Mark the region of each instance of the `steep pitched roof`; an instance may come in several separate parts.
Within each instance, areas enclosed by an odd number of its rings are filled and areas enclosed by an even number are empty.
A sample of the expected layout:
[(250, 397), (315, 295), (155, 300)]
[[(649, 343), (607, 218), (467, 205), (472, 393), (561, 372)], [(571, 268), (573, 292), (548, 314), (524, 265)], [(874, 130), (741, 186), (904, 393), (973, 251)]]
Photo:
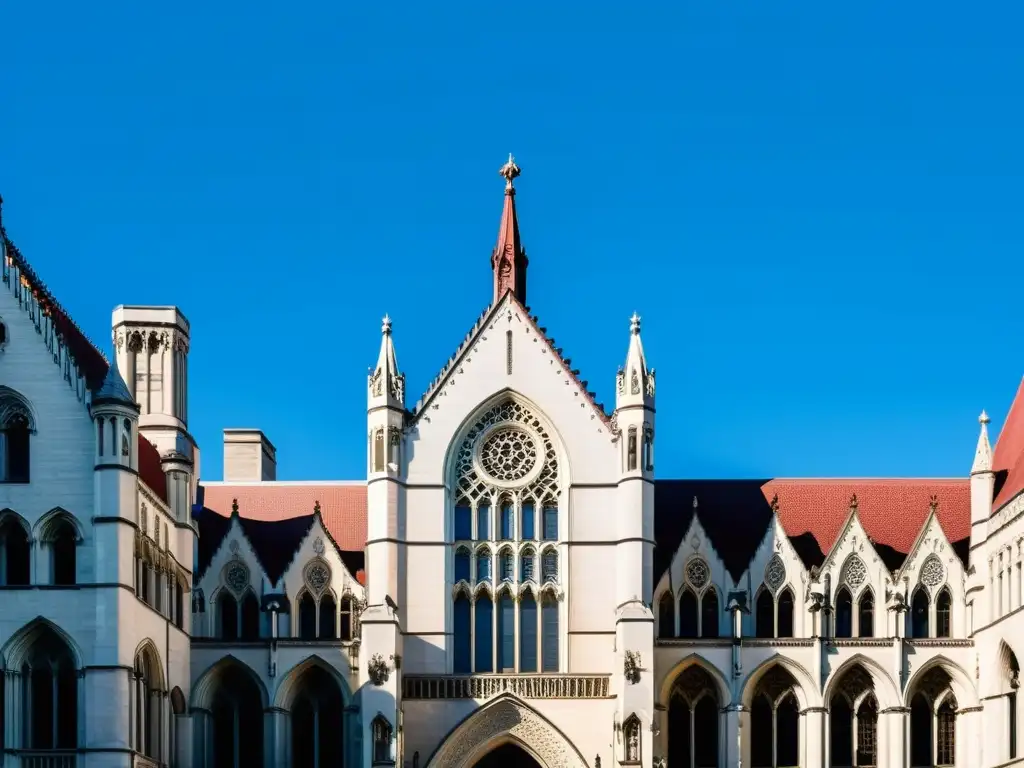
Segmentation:
[(367, 530), (367, 504), (365, 483), (339, 482), (312, 483), (262, 482), (245, 484), (223, 483), (203, 483), (202, 505), (225, 517), (230, 516), (233, 502), (237, 498), (241, 518), (255, 521), (276, 521), (311, 515), (315, 504), (319, 502), (324, 526), (342, 551), (362, 551), (366, 542)]
[[(44, 318), (48, 318), (57, 339), (64, 348), (72, 363), (94, 395), (103, 393), (103, 387), (110, 371), (110, 364), (102, 353), (88, 338), (52, 294), (7, 234), (0, 216), (0, 248), (4, 280), (17, 297), (32, 298), (38, 305)], [(167, 501), (166, 478), (161, 467), (159, 454), (154, 446), (140, 434), (138, 441), (139, 472), (141, 480), (163, 501)], [(121, 381), (121, 389), (125, 389), (122, 378), (111, 377), (112, 387)]]
[(696, 513), (711, 542), (735, 580), (743, 574), (771, 522), (771, 499), (778, 494), (780, 523), (800, 557), (809, 567), (821, 564), (835, 542), (849, 514), (851, 496), (857, 494), (860, 522), (891, 571), (904, 561), (930, 511), (930, 498), (936, 496), (939, 503), (937, 518), (962, 559), (966, 560), (970, 526), (969, 480), (887, 479), (753, 479), (749, 480), (661, 480), (655, 481), (655, 563), (656, 579), (665, 571)]
[(999, 435), (993, 457), (993, 469), (996, 474), (996, 492), (993, 505), (993, 510), (1000, 508), (1024, 490), (1024, 378), (1021, 383)]

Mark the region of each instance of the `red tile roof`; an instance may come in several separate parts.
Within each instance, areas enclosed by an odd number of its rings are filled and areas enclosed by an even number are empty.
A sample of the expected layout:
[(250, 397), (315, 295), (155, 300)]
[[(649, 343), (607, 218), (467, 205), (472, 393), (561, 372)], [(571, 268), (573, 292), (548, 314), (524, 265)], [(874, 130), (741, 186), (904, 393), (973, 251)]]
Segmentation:
[(362, 551), (365, 545), (367, 534), (367, 509), (366, 486), (361, 483), (307, 483), (267, 482), (248, 484), (203, 484), (204, 492), (203, 505), (221, 515), (230, 516), (233, 500), (237, 499), (240, 517), (262, 521), (276, 521), (311, 514), (318, 500), (324, 525), (341, 550)]
[(999, 435), (993, 457), (993, 468), (997, 474), (997, 491), (992, 510), (998, 509), (1024, 490), (1024, 378), (1021, 383)]
[(931, 497), (935, 496), (938, 503), (937, 518), (951, 544), (970, 536), (970, 494), (969, 479), (774, 479), (764, 484), (762, 491), (769, 502), (778, 493), (779, 518), (788, 536), (794, 537), (810, 533), (826, 556), (831, 551), (849, 514), (851, 498), (856, 493), (858, 505), (858, 516), (865, 531), (875, 544), (889, 547), (900, 553), (909, 554), (929, 514)]
[(138, 439), (138, 467), (140, 479), (163, 501), (168, 502), (166, 476), (162, 468), (160, 455), (156, 447), (145, 438), (140, 435)]

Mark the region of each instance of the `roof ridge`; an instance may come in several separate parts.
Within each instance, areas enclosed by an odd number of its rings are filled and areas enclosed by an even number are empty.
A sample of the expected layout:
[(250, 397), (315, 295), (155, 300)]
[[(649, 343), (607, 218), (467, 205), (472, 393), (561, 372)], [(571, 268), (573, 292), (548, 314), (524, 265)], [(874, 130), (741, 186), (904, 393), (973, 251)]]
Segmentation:
[(484, 324), (485, 319), (499, 306), (500, 301), (488, 306), (477, 319), (471, 329), (464, 337), (454, 353), (445, 364), (440, 371), (430, 382), (426, 390), (416, 403), (410, 413), (414, 421), (420, 415), (448, 375), (454, 368), (460, 358), (468, 349), (477, 333)]
[[(89, 338), (75, 322), (67, 311), (46, 286), (13, 241), (8, 236), (5, 228), (0, 222), (0, 247), (3, 251), (2, 268), (2, 279), (28, 313), (53, 354), (55, 364), (62, 366), (61, 347), (67, 360), (90, 391), (100, 387), (111, 365), (105, 354)], [(72, 386), (77, 389), (70, 375), (70, 369), (65, 369), (65, 377)], [(84, 401), (84, 392), (78, 392), (79, 398)], [(19, 279), (12, 280), (16, 269)], [(59, 349), (51, 348), (55, 341)]]

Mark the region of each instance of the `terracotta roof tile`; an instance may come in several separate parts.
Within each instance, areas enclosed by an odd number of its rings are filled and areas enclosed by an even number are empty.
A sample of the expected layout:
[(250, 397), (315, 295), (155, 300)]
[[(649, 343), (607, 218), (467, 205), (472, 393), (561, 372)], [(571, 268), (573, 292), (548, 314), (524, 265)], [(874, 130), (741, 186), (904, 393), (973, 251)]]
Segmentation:
[(996, 473), (996, 493), (992, 510), (998, 509), (1024, 490), (1024, 378), (1021, 383), (999, 435), (993, 457), (993, 468)]
[(340, 548), (349, 551), (362, 551), (366, 542), (367, 528), (366, 486), (362, 483), (308, 483), (267, 482), (246, 484), (223, 483), (203, 484), (204, 492), (203, 505), (224, 516), (230, 516), (233, 500), (237, 498), (240, 517), (261, 521), (278, 521), (311, 514), (315, 504), (318, 500), (325, 527)]
[(138, 466), (140, 479), (164, 502), (168, 502), (166, 476), (162, 468), (160, 455), (156, 447), (145, 438), (140, 435), (138, 439)]

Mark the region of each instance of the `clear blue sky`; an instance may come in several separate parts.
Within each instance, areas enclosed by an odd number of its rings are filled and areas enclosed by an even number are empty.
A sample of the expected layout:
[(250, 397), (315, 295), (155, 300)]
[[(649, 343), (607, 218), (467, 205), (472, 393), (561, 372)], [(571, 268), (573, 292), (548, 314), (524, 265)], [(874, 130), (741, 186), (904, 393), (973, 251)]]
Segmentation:
[(281, 480), (364, 477), (366, 372), (378, 352), (380, 316), (390, 312), (412, 404), (490, 300), (489, 259), (503, 199), (497, 169), (512, 150), (523, 169), (518, 200), (524, 241), (530, 255), (530, 304), (607, 404), (627, 345), (629, 315), (640, 312), (648, 357), (658, 370), (659, 476), (965, 476), (973, 456), (979, 410), (987, 407), (998, 430), (1024, 372), (1024, 232), (1024, 108), (1021, 101), (1024, 9), (1013, 3), (633, 3), (455, 3), (219, 2), (12, 3), (5, 7), (0, 105), (0, 183), (8, 232), (89, 335), (107, 350), (111, 308), (120, 303), (178, 303), (192, 322), (190, 426), (201, 445), (205, 479), (221, 478), (221, 428), (262, 427), (277, 446)]

